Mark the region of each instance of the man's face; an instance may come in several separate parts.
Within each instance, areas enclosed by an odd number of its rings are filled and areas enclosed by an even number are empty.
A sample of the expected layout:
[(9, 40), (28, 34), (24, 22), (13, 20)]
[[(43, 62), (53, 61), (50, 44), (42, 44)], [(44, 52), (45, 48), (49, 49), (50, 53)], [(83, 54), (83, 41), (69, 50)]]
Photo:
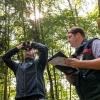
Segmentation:
[(68, 42), (70, 43), (71, 47), (72, 47), (76, 48), (78, 45), (78, 34), (75, 34), (75, 35), (71, 33), (68, 33), (67, 36)]
[(34, 49), (28, 49), (30, 50), (25, 50), (25, 58), (34, 58)]

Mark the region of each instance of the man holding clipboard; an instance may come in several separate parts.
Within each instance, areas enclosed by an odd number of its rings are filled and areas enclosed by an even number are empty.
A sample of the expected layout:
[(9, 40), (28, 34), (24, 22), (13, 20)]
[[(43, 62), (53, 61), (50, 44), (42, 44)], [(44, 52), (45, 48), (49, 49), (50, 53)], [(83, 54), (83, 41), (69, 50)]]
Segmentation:
[(64, 61), (68, 58), (67, 57), (62, 51), (60, 51), (58, 52), (50, 58), (49, 57), (48, 63), (53, 65), (54, 66), (59, 70), (65, 74), (70, 74), (76, 71), (77, 69), (76, 68), (72, 68), (68, 66), (66, 66), (66, 62)]
[(83, 29), (79, 27), (75, 27), (71, 28), (68, 32), (67, 37), (69, 42), (72, 48), (73, 46), (76, 50), (74, 56), (73, 54), (73, 58), (66, 58), (64, 59), (65, 65), (65, 67), (68, 66), (71, 68), (75, 69), (79, 69), (78, 70), (73, 72), (69, 74), (66, 73), (67, 79), (70, 83), (74, 85), (76, 89), (76, 91), (79, 97), (79, 100), (100, 100), (100, 39), (96, 38), (95, 38), (88, 40), (85, 39), (85, 33)]

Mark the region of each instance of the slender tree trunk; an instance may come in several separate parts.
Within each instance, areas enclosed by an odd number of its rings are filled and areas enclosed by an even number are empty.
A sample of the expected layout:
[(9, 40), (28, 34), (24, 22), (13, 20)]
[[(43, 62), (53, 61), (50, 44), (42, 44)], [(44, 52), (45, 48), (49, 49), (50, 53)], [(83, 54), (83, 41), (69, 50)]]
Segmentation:
[(70, 0), (67, 0), (69, 4), (70, 9), (72, 13), (73, 19), (73, 23), (76, 27), (76, 21), (73, 8), (71, 4)]
[(98, 17), (100, 17), (100, 0), (98, 0), (98, 10), (99, 12)]
[(9, 75), (8, 79), (9, 83), (8, 90), (8, 100), (10, 100), (11, 88), (11, 72), (8, 70), (10, 72)]
[(100, 28), (100, 0), (98, 0), (98, 13), (99, 11), (97, 20), (98, 28), (99, 30)]
[(21, 3), (21, 10), (20, 14), (22, 19), (22, 24), (24, 37), (24, 41), (27, 41), (27, 36), (25, 27), (24, 14), (24, 10), (23, 12), (24, 8), (24, 0), (21, 0), (23, 1), (19, 3)]
[(55, 100), (54, 97), (53, 84), (52, 78), (49, 68), (49, 66), (47, 66), (47, 71), (50, 83), (50, 98), (51, 100)]
[(7, 79), (8, 69), (5, 65), (5, 71), (4, 84), (4, 100), (8, 100), (7, 91)]
[[(4, 84), (4, 95), (3, 99), (6, 100), (7, 100), (7, 79), (8, 69), (5, 65), (5, 71)], [(8, 31), (6, 30), (8, 29), (7, 26), (7, 21), (8, 23), (7, 19), (6, 17), (5, 24), (5, 32), (7, 36)], [(7, 16), (7, 4), (6, 0), (5, 1), (5, 13)], [(5, 35), (5, 39), (8, 39), (6, 37)]]
[(53, 69), (54, 78), (55, 88), (55, 98), (58, 100), (58, 88), (56, 76), (56, 72), (54, 66)]

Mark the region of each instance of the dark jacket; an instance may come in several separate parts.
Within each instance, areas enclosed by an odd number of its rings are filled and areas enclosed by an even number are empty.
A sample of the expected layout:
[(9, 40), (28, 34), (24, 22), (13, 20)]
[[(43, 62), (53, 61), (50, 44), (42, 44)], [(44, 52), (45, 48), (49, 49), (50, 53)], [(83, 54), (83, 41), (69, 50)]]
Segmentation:
[[(73, 81), (77, 83), (76, 84), (74, 83), (75, 86), (78, 94), (80, 98), (80, 100), (100, 100), (100, 70), (83, 69), (82, 69), (79, 69), (77, 73), (77, 78), (78, 76), (77, 80), (75, 80)], [(77, 50), (75, 54), (76, 58), (78, 58), (82, 57), (83, 60), (90, 60), (95, 59), (95, 58), (92, 53), (92, 43), (94, 39), (93, 40), (87, 41), (84, 42)]]
[(47, 63), (48, 51), (47, 47), (39, 43), (34, 43), (33, 48), (38, 49), (39, 51), (39, 59), (35, 60), (36, 59), (25, 59), (25, 61), (21, 63), (17, 63), (12, 60), (11, 57), (20, 51), (18, 50), (20, 49), (15, 48), (11, 50), (8, 51), (3, 57), (4, 62), (6, 63), (9, 68), (13, 71), (16, 77), (16, 98), (26, 97), (29, 96), (36, 95), (40, 95), (44, 97), (45, 95), (45, 89), (43, 75), (46, 64)]

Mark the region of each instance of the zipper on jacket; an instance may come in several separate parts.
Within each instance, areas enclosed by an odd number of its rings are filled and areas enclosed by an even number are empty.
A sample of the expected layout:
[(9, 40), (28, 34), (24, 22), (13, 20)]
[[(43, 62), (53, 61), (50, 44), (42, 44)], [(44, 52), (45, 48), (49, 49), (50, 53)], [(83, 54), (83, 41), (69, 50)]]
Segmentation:
[[(23, 81), (24, 89), (24, 98), (26, 95), (26, 86), (25, 79), (26, 75), (25, 77), (25, 72), (26, 70), (24, 68), (23, 73), (23, 79), (24, 83)], [(24, 65), (25, 67), (25, 63), (24, 61)]]
[(26, 96), (26, 92), (25, 85), (25, 72), (23, 73), (24, 75), (24, 81), (23, 79), (24, 83), (24, 96)]
[[(35, 63), (33, 64), (35, 64), (36, 74), (36, 83), (38, 83), (37, 72), (37, 61), (35, 59)], [(36, 85), (37, 89), (36, 88), (37, 92), (38, 94), (38, 84), (36, 84), (37, 86)]]

